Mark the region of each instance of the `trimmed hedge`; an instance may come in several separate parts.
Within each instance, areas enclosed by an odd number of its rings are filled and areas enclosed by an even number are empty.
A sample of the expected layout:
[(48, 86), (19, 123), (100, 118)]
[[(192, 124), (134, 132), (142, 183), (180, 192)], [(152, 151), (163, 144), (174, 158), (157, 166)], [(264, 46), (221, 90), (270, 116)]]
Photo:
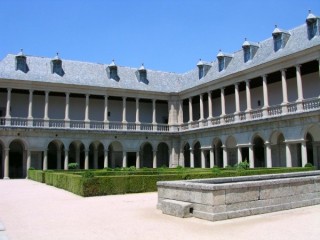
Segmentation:
[(157, 187), (156, 183), (159, 181), (167, 181), (191, 179), (216, 178), (219, 177), (231, 177), (252, 175), (271, 174), (293, 172), (314, 170), (314, 168), (275, 168), (267, 169), (267, 168), (243, 170), (230, 170), (213, 168), (215, 169), (172, 169), (157, 171), (158, 170), (142, 171), (138, 170), (134, 171), (111, 171), (101, 170), (87, 171), (57, 171), (49, 170), (45, 171), (37, 170), (29, 170), (28, 175), (29, 179), (48, 184), (49, 185), (64, 189), (78, 195), (86, 197), (93, 196), (109, 195), (131, 193), (150, 192), (157, 191)]

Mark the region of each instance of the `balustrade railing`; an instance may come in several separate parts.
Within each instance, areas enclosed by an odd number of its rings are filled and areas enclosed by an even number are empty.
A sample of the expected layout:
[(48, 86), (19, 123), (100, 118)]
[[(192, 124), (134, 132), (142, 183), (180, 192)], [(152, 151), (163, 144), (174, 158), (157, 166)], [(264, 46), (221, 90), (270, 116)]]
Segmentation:
[(270, 116), (274, 116), (281, 115), (282, 113), (282, 106), (280, 105), (275, 105), (277, 106), (272, 106), (268, 108), (268, 115)]
[(139, 123), (130, 123), (116, 122), (90, 121), (55, 119), (24, 118), (14, 117), (0, 117), (0, 125), (5, 126), (23, 127), (44, 128), (81, 129), (103, 130), (103, 131), (107, 130), (152, 131), (160, 132), (179, 131), (185, 131), (190, 129), (227, 124), (231, 124), (237, 121), (255, 120), (270, 116), (278, 116), (290, 113), (305, 111), (305, 112), (320, 109), (320, 98), (313, 98), (304, 100), (298, 103), (289, 103), (283, 106), (281, 105), (272, 106), (267, 109), (267, 116), (263, 114), (265, 110), (261, 109), (256, 109), (249, 112), (241, 112), (236, 114), (229, 114), (222, 117), (218, 117), (207, 119), (200, 121), (195, 121), (178, 125), (172, 128), (167, 124)]
[(320, 99), (318, 98), (311, 98), (313, 99), (308, 99), (304, 100), (303, 105), (303, 110), (308, 111), (306, 110), (311, 110), (316, 109), (320, 107)]
[(251, 113), (251, 119), (258, 119), (263, 117), (263, 110), (262, 109), (258, 109), (256, 110), (252, 110)]

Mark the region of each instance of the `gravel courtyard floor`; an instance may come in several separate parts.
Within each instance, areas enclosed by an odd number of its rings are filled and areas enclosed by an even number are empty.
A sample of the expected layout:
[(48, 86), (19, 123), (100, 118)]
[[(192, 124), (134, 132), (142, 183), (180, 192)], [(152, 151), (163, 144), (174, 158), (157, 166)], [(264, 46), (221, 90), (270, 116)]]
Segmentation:
[[(216, 222), (211, 222), (193, 218), (182, 219), (165, 215), (156, 209), (157, 199), (157, 193), (149, 193), (83, 198), (62, 190), (29, 180), (0, 180), (0, 240), (4, 239), (15, 240), (52, 240), (65, 239), (69, 240), (130, 239), (162, 239), (221, 239), (230, 240), (235, 239), (239, 240), (262, 239), (319, 240), (320, 236), (320, 205), (261, 215)], [(5, 231), (1, 231), (1, 225), (5, 226)]]

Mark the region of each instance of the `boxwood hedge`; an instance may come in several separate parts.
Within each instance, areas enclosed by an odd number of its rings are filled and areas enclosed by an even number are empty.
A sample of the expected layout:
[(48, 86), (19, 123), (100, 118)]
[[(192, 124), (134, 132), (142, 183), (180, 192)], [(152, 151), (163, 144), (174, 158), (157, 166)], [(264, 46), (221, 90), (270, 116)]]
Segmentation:
[(311, 167), (309, 168), (268, 168), (241, 170), (229, 170), (216, 168), (212, 169), (150, 169), (134, 170), (134, 171), (126, 169), (118, 170), (102, 170), (70, 171), (46, 170), (48, 171), (34, 170), (28, 170), (28, 178), (33, 180), (66, 190), (78, 195), (86, 197), (93, 196), (109, 195), (131, 193), (150, 192), (158, 190), (156, 184), (159, 181), (166, 181), (190, 179), (196, 179), (222, 177), (230, 177), (250, 175), (271, 174), (315, 170)]

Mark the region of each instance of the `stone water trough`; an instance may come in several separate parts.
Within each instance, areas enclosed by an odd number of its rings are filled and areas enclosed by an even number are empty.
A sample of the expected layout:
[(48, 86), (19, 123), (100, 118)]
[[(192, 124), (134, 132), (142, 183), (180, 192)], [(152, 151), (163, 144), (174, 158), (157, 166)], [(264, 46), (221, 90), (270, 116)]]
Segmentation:
[(320, 204), (320, 171), (310, 171), (308, 172), (290, 173), (266, 175), (208, 179), (162, 182), (158, 182), (158, 207), (163, 213), (183, 218), (190, 217), (195, 217), (212, 221), (224, 220), (234, 218), (260, 214)]

